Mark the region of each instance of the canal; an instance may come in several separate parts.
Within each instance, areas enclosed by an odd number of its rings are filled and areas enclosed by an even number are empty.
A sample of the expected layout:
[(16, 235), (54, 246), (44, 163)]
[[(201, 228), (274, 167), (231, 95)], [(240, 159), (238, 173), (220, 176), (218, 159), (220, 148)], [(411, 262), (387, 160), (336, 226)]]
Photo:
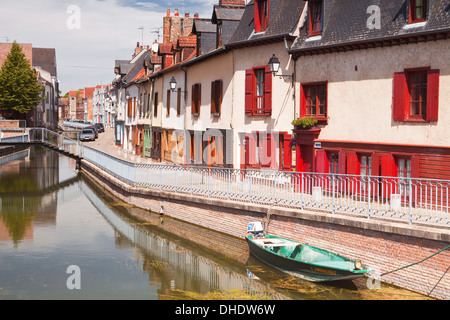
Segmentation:
[(230, 299), (311, 300), (388, 300), (421, 300), (427, 297), (385, 284), (368, 286), (367, 279), (333, 285), (315, 284), (294, 278), (269, 267), (249, 256), (246, 243), (242, 240), (140, 209), (118, 200), (104, 191), (98, 184), (76, 169), (75, 161), (43, 147), (33, 146), (28, 149), (0, 159), (0, 300), (40, 299), (119, 299), (182, 300), (192, 299), (209, 300)]

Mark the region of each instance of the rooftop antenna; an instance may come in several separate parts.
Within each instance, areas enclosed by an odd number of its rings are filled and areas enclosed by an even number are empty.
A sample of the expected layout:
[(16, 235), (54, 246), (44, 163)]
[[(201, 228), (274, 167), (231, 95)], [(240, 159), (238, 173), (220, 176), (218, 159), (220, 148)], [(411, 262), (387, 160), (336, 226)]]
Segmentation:
[(141, 27), (137, 29), (140, 30), (142, 30), (142, 42), (141, 43), (144, 48), (144, 34), (143, 36), (144, 32), (144, 26)]
[(149, 33), (154, 33), (158, 34), (158, 44), (160, 41), (160, 29), (164, 29), (161, 27), (157, 27), (153, 28), (158, 30), (156, 31), (152, 31)]

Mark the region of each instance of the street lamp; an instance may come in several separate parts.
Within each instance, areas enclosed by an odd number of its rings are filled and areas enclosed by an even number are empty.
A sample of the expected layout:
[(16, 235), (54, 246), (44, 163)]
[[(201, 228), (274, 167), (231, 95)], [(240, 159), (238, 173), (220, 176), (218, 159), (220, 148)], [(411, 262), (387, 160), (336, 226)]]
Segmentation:
[(280, 62), (278, 58), (277, 58), (274, 53), (273, 56), (269, 59), (268, 66), (274, 77), (276, 75), (280, 77), (280, 78), (287, 77), (293, 79), (293, 74), (291, 75), (277, 75), (277, 71), (278, 73), (280, 66)]
[(278, 71), (280, 66), (280, 62), (278, 58), (277, 58), (274, 53), (273, 55), (269, 60), (268, 65), (270, 70), (274, 76)]
[(173, 76), (169, 82), (171, 91), (174, 91), (176, 89), (177, 85), (176, 79)]

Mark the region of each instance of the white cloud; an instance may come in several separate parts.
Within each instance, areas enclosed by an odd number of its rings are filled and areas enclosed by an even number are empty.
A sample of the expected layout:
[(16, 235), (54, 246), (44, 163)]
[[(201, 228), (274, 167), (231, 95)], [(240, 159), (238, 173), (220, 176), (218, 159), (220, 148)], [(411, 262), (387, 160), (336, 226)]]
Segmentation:
[[(166, 14), (166, 9), (179, 9), (182, 15), (184, 10), (192, 14), (198, 12), (201, 17), (210, 18), (212, 13), (212, 6), (219, 0), (176, 0), (172, 1), (153, 0), (127, 1), (125, 5), (123, 0), (18, 0), (8, 1), (2, 0), (0, 12), (0, 42), (6, 42), (5, 36), (11, 42), (15, 40), (20, 43), (32, 43), (33, 47), (50, 48), (56, 48), (58, 68), (61, 90), (63, 94), (70, 90), (110, 83), (114, 77), (114, 60), (130, 59), (137, 42), (142, 42), (142, 31), (137, 29), (144, 26), (144, 45), (150, 45), (158, 37), (154, 32), (163, 25), (163, 18)], [(67, 22), (71, 15), (67, 12), (67, 8), (72, 5), (79, 7), (81, 15), (80, 29), (68, 29)], [(193, 9), (184, 8), (184, 3), (189, 4)], [(72, 66), (81, 66), (87, 68), (72, 68)]]
[[(58, 75), (63, 93), (69, 90), (109, 83), (113, 80), (114, 60), (119, 59), (130, 59), (137, 42), (142, 42), (142, 31), (137, 28), (144, 26), (144, 45), (152, 44), (155, 34), (150, 34), (150, 30), (162, 26), (163, 13), (129, 7), (120, 6), (116, 0), (98, 1), (94, 0), (74, 1), (49, 0), (43, 1), (21, 0), (2, 3), (0, 14), (0, 33), (0, 37), (8, 37), (10, 42), (15, 40), (20, 43), (32, 43), (33, 47), (52, 48), (56, 49), (58, 68)], [(80, 7), (81, 17), (80, 29), (69, 29), (66, 24), (70, 16), (66, 10), (71, 4)], [(67, 66), (81, 66), (90, 68), (71, 68)], [(0, 38), (3, 43), (5, 38)]]

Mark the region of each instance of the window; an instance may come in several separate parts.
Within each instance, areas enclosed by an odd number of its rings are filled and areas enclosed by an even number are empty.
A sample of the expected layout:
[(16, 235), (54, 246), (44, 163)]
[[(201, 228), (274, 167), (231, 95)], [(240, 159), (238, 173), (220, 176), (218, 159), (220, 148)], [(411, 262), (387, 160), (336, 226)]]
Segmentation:
[(255, 32), (261, 32), (266, 30), (269, 24), (269, 0), (256, 0), (255, 4), (255, 8), (254, 23)]
[(320, 0), (318, 1), (309, 1), (309, 36), (319, 35), (322, 33), (323, 23), (323, 10), (322, 1)]
[(222, 94), (222, 80), (218, 80), (211, 82), (211, 114), (217, 116), (219, 116), (221, 112)]
[(246, 135), (245, 140), (245, 165), (249, 167), (271, 167), (274, 162), (271, 156), (276, 154), (272, 152), (272, 146), (276, 146), (272, 142), (272, 135), (265, 132), (255, 132)]
[(272, 111), (272, 75), (268, 66), (246, 70), (245, 89), (245, 113), (247, 116), (258, 115), (270, 116)]
[(168, 91), (167, 89), (166, 105), (166, 116), (170, 116), (170, 108), (171, 94), (171, 90), (169, 89)]
[(301, 99), (300, 103), (301, 109), (301, 117), (310, 117), (314, 119), (323, 120), (327, 120), (327, 83), (317, 83), (313, 84), (301, 84)]
[(393, 91), (393, 120), (398, 121), (438, 121), (438, 105), (439, 83), (439, 70), (433, 70), (429, 68), (419, 68), (417, 69), (410, 69), (403, 72), (394, 74)]
[(425, 0), (410, 0), (409, 9), (409, 23), (413, 23), (425, 21), (426, 19), (426, 15), (427, 1)]
[(192, 85), (192, 92), (191, 111), (192, 115), (198, 116), (200, 114), (201, 98), (201, 84), (199, 83)]

